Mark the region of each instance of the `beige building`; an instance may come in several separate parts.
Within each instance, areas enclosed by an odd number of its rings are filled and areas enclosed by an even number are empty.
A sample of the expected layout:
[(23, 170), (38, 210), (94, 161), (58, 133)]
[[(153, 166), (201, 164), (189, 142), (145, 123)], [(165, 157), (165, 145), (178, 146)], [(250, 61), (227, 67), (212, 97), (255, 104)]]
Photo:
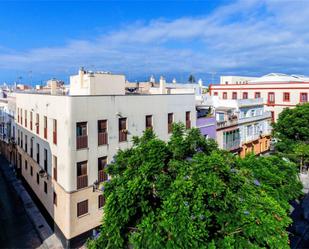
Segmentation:
[(272, 73), (261, 77), (250, 80), (245, 84), (237, 84), (233, 83), (223, 84), (223, 83), (216, 85), (210, 85), (209, 89), (212, 96), (217, 96), (221, 99), (248, 99), (263, 98), (266, 111), (270, 111), (274, 122), (277, 119), (280, 112), (285, 108), (295, 107), (298, 104), (308, 102), (309, 88), (309, 78), (307, 77), (295, 75), (289, 75)]
[(113, 160), (113, 157), (118, 150), (129, 148), (132, 144), (132, 137), (141, 135), (147, 127), (152, 128), (159, 138), (167, 141), (171, 132), (171, 124), (178, 121), (195, 126), (196, 121), (195, 112), (195, 94), (126, 94), (125, 89), (125, 77), (121, 75), (113, 75), (109, 73), (96, 73), (80, 70), (79, 75), (71, 76), (69, 94), (57, 93), (56, 84), (51, 86), (50, 93), (26, 92), (16, 93), (16, 120), (18, 160), (18, 165), (21, 169), (21, 174), (54, 221), (56, 231), (66, 246), (73, 246), (78, 240), (90, 235), (93, 229), (100, 225), (104, 200), (98, 183), (107, 180), (108, 176), (103, 172), (104, 167)]

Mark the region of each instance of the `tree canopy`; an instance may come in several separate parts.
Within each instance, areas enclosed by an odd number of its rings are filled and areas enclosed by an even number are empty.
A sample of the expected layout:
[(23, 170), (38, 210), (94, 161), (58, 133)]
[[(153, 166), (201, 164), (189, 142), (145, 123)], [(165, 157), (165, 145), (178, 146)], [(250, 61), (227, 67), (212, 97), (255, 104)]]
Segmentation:
[(286, 229), (291, 222), (287, 212), (288, 206), (288, 201), (295, 198), (299, 195), (301, 187), (296, 176), (295, 167), (290, 163), (275, 157), (256, 158), (252, 156), (241, 159), (227, 152), (218, 149), (215, 141), (205, 139), (197, 129), (186, 130), (183, 125), (178, 124), (173, 126), (173, 133), (168, 143), (157, 138), (151, 130), (147, 130), (141, 138), (134, 138), (134, 147), (118, 152), (113, 163), (108, 166), (107, 171), (112, 177), (110, 181), (104, 183), (104, 194), (106, 201), (100, 235), (95, 239), (88, 242), (88, 248), (104, 248), (115, 249), (131, 247), (135, 249), (180, 248), (289, 248)]
[(188, 77), (188, 82), (191, 83), (195, 83), (196, 81), (194, 75), (190, 74), (189, 79)]
[(274, 130), (274, 135), (278, 140), (276, 146), (276, 150), (288, 158), (293, 161), (299, 161), (300, 157), (304, 156), (304, 161), (309, 160), (308, 153), (303, 153), (308, 149), (309, 139), (309, 103), (298, 105), (292, 109), (287, 108), (282, 111), (279, 115), (277, 122), (273, 126)]

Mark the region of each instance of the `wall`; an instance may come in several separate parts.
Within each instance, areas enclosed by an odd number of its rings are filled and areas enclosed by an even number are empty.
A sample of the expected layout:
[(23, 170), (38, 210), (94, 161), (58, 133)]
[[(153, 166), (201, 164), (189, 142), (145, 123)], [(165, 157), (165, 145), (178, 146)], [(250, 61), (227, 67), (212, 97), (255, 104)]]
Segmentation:
[(216, 139), (216, 118), (214, 117), (200, 117), (202, 118), (197, 118), (197, 122), (196, 126), (198, 127), (200, 131), (203, 136), (207, 136), (209, 138)]

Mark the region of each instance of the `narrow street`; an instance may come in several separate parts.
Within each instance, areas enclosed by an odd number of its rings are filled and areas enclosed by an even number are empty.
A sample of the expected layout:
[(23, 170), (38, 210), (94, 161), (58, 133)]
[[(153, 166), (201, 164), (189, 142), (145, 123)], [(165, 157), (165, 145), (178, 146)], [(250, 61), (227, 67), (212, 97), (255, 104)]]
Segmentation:
[[(0, 172), (0, 233), (0, 248), (36, 248), (40, 246), (41, 242), (36, 232), (25, 211), (21, 202), (15, 192), (10, 187), (5, 180), (1, 171)], [(5, 163), (0, 156), (0, 164)]]

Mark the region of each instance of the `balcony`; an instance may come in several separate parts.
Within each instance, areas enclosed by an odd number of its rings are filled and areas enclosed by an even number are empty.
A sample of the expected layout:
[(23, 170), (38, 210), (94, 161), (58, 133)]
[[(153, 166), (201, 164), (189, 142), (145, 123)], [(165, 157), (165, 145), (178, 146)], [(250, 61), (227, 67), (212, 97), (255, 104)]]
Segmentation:
[(53, 142), (56, 146), (57, 142), (57, 132), (54, 131), (53, 134)]
[(47, 129), (48, 128), (44, 127), (44, 139), (47, 139)]
[(56, 182), (57, 180), (57, 168), (54, 167), (53, 170), (53, 177)]
[(240, 107), (242, 107), (257, 106), (265, 104), (263, 102), (263, 98), (257, 98), (255, 99), (243, 99), (237, 100), (239, 108)]
[(77, 189), (79, 189), (84, 188), (88, 186), (88, 175), (80, 175), (82, 176), (77, 176)]
[(268, 118), (271, 119), (271, 112), (264, 112), (262, 113), (264, 114), (255, 116), (240, 118), (238, 121), (238, 123), (241, 124), (249, 122), (253, 122), (261, 120), (268, 119)]
[(77, 136), (76, 139), (76, 148), (79, 149), (83, 149), (88, 147), (88, 136), (86, 135), (82, 135), (84, 136)]
[(125, 130), (120, 130), (119, 133), (119, 142), (122, 142), (127, 141), (127, 131)]
[(240, 147), (240, 139), (237, 139), (232, 141), (226, 142), (223, 143), (223, 148), (226, 150), (234, 150)]
[(108, 134), (105, 132), (100, 132), (102, 133), (98, 133), (98, 145), (104, 145), (108, 144)]
[(170, 122), (168, 125), (168, 133), (171, 133), (172, 131), (172, 124)]
[(191, 127), (191, 120), (186, 120), (186, 129), (190, 129)]
[(105, 170), (99, 170), (98, 173), (98, 182), (103, 182), (107, 180), (108, 179), (108, 175), (103, 171)]
[(221, 121), (217, 121), (217, 127), (218, 129), (228, 127), (233, 126), (238, 124), (238, 119), (237, 117), (235, 118), (230, 118), (227, 120)]

